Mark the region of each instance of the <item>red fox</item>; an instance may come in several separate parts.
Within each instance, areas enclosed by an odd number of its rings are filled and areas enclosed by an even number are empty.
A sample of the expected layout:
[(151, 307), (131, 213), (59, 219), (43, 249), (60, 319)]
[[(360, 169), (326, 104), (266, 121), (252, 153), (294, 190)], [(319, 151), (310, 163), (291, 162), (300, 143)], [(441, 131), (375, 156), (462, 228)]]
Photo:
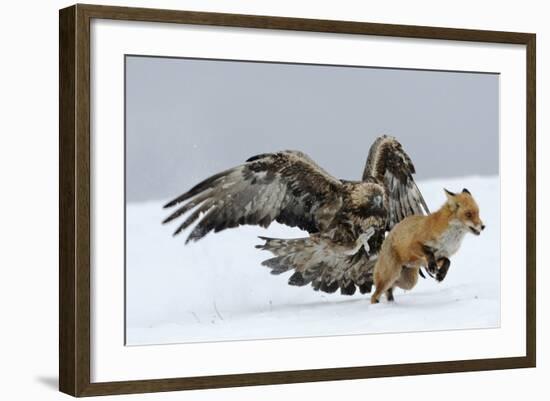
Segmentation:
[(393, 228), (384, 241), (374, 268), (374, 284), (376, 289), (371, 298), (371, 303), (378, 303), (381, 296), (385, 292), (388, 301), (394, 301), (393, 290), (395, 286), (406, 290), (411, 289), (416, 285), (420, 267), (427, 267), (429, 272), (435, 273), (437, 282), (443, 280), (450, 266), (449, 257), (457, 252), (464, 237), (468, 231), (478, 236), (485, 227), (479, 216), (479, 208), (469, 191), (465, 189), (460, 193), (456, 194), (444, 189), (448, 200), (439, 210), (426, 216), (420, 215), (413, 215), (404, 219)]

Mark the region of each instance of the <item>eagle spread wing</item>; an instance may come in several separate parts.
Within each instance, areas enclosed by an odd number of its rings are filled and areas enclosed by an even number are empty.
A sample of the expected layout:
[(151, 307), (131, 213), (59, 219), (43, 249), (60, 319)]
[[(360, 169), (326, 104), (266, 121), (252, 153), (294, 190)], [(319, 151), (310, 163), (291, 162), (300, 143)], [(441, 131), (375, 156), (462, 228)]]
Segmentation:
[(429, 209), (412, 176), (415, 172), (415, 168), (410, 158), (396, 139), (392, 137), (384, 135), (376, 139), (370, 149), (368, 157), (363, 174), (363, 181), (368, 180), (373, 178), (383, 183), (388, 193), (389, 203), (388, 210), (389, 214), (388, 225), (388, 230), (404, 218), (410, 215), (416, 214), (421, 215), (425, 213), (429, 213)]
[(331, 224), (336, 214), (342, 206), (342, 183), (328, 174), (303, 153), (295, 151), (284, 151), (276, 153), (259, 155), (250, 158), (243, 164), (215, 175), (201, 182), (187, 192), (166, 204), (165, 208), (180, 205), (178, 209), (164, 220), (166, 224), (194, 208), (193, 213), (176, 229), (175, 235), (199, 220), (186, 241), (198, 240), (211, 231), (215, 232), (245, 224), (267, 227), (274, 221), (293, 227), (298, 227), (311, 233), (326, 230)]
[(370, 292), (374, 260), (387, 231), (403, 218), (412, 214), (421, 214), (428, 209), (412, 177), (415, 171), (412, 162), (396, 139), (384, 135), (376, 140), (370, 150), (362, 181), (344, 181), (332, 177), (306, 155), (297, 151), (285, 151), (254, 156), (243, 164), (217, 174), (199, 183), (188, 191), (166, 204), (164, 208), (177, 207), (163, 222), (167, 223), (191, 211), (175, 231), (174, 235), (196, 223), (186, 242), (199, 240), (211, 231), (216, 232), (246, 224), (267, 227), (274, 221), (293, 227), (298, 227), (310, 233), (309, 237), (297, 239), (280, 239), (262, 238), (267, 242), (257, 247), (271, 252), (276, 256), (263, 262), (275, 274), (295, 270), (288, 282), (292, 285), (305, 285), (311, 283), (315, 290), (334, 292), (339, 288), (343, 294), (353, 294), (358, 286), (362, 293)]

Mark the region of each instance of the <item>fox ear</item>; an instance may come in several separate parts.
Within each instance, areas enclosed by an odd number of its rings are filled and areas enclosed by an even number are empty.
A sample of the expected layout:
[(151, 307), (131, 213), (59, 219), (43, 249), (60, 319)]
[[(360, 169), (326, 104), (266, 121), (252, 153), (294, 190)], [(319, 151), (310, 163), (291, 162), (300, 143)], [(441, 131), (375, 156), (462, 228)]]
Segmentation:
[(456, 194), (444, 188), (444, 191), (445, 193), (448, 198), (456, 196)]
[(447, 204), (451, 206), (451, 209), (456, 209), (457, 205), (456, 194), (446, 189), (444, 189), (445, 194), (447, 198)]
[(464, 188), (463, 187), (462, 193), (466, 193), (470, 195), (471, 195), (470, 191), (468, 189)]

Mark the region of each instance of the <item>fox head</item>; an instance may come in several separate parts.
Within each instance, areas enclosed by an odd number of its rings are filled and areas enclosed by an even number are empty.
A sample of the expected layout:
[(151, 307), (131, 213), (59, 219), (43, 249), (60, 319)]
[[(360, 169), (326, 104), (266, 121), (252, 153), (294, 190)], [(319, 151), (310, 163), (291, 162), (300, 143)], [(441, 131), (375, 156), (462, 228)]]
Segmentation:
[(481, 231), (484, 230), (485, 226), (479, 216), (479, 207), (468, 190), (464, 188), (461, 193), (454, 193), (447, 190), (444, 190), (447, 197), (447, 205), (453, 214), (454, 219), (457, 223), (462, 225), (471, 232), (476, 235), (480, 235)]

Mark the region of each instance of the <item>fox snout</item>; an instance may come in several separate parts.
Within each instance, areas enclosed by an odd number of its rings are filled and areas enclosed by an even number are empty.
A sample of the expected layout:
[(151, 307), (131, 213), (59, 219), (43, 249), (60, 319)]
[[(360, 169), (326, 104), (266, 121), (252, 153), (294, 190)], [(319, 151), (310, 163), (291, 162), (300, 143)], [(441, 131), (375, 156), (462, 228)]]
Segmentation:
[(481, 222), (479, 224), (475, 225), (468, 225), (468, 227), (472, 233), (476, 235), (480, 235), (481, 231), (482, 231), (485, 229), (485, 225)]

